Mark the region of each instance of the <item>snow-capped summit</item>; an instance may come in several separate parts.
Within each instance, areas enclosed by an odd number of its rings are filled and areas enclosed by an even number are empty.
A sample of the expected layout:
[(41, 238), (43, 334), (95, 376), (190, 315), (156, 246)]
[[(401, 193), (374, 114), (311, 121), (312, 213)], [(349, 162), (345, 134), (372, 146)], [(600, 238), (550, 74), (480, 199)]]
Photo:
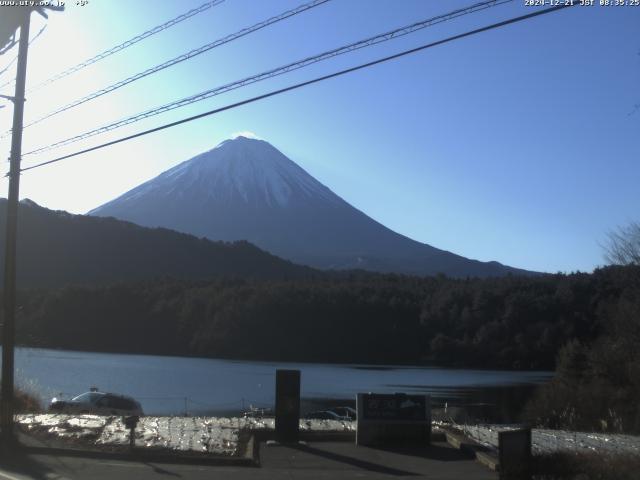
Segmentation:
[(163, 189), (168, 185), (174, 185), (177, 181), (183, 190), (197, 191), (204, 198), (227, 202), (261, 203), (274, 207), (285, 207), (292, 202), (315, 197), (323, 198), (328, 201), (335, 201), (336, 197), (332, 192), (275, 148), (265, 141), (239, 136), (234, 139), (225, 140), (213, 149), (197, 156), (165, 172), (158, 177), (125, 195), (121, 200), (126, 200), (129, 196)]
[(445, 273), (457, 276), (476, 275), (480, 276), (501, 275), (514, 270), (494, 262), (487, 263), (470, 260), (410, 239), (390, 230), (350, 205), (266, 141), (243, 136), (221, 142), (214, 148), (176, 166), (108, 203), (91, 211), (90, 215), (111, 216), (147, 226), (160, 226), (216, 240), (247, 240), (270, 252), (293, 261), (321, 268), (353, 268), (421, 274)]

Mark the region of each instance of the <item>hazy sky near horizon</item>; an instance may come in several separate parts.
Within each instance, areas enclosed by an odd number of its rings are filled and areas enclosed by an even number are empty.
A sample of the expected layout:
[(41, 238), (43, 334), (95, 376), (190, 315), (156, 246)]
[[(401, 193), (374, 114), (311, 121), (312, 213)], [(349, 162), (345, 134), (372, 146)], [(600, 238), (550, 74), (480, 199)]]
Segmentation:
[[(640, 111), (633, 112), (640, 101), (640, 7), (575, 7), (430, 49), (380, 65), (23, 174), (20, 195), (47, 207), (83, 214), (240, 131), (256, 132), (347, 201), (384, 225), (409, 237), (467, 257), (539, 271), (589, 271), (603, 263), (602, 248), (608, 230), (640, 218)], [(395, 28), (475, 3), (461, 0), (335, 0), (155, 74), (25, 130), (23, 153), (136, 113), (220, 85)], [(27, 96), (25, 122), (100, 88), (305, 2), (287, 0), (227, 0), (220, 5)], [(89, 0), (83, 7), (73, 0), (64, 13), (51, 13), (47, 22), (34, 14), (31, 38), (47, 23), (45, 31), (31, 45), (27, 76), (29, 86), (205, 2), (204, 0), (162, 1)], [(370, 60), (534, 10), (518, 0), (246, 87), (56, 150), (22, 159), (26, 166)], [(0, 132), (10, 128), (12, 108), (0, 108)], [(15, 55), (16, 49), (0, 57), (0, 71)], [(0, 140), (2, 154), (9, 157), (9, 138)], [(0, 85), (13, 75), (15, 65), (0, 77)], [(7, 181), (0, 181), (0, 196), (7, 196)], [(0, 94), (10, 94), (13, 88), (3, 87)]]

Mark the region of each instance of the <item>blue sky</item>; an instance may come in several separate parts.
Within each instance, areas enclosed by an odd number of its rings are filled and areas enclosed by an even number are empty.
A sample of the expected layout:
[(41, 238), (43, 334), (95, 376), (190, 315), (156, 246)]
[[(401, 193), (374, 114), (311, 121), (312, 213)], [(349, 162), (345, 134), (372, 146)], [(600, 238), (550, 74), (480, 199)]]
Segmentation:
[[(589, 271), (603, 263), (601, 246), (608, 230), (640, 217), (640, 134), (640, 113), (630, 114), (640, 101), (640, 7), (594, 7), (573, 8), (471, 37), (349, 75), (24, 174), (20, 194), (48, 207), (82, 214), (239, 131), (250, 131), (269, 141), (339, 195), (381, 223), (411, 238), (472, 258), (497, 261), (517, 267), (543, 271)], [(324, 5), (171, 68), (25, 130), (25, 151), (182, 97), (475, 2), (447, 0), (333, 0)], [(283, 0), (227, 0), (219, 6), (28, 96), (25, 115), (27, 121), (88, 93), (196, 47), (303, 3)], [(204, 2), (90, 0), (84, 7), (68, 1), (66, 13), (51, 15), (46, 31), (31, 46), (27, 81), (31, 85)], [(24, 158), (25, 165), (201, 112), (271, 90), (533, 10), (518, 0), (195, 104), (41, 156)], [(10, 128), (11, 108), (0, 109), (0, 130)], [(12, 51), (0, 58), (0, 69), (14, 56)], [(33, 35), (45, 22), (34, 16)], [(8, 141), (3, 139), (0, 148), (8, 156)]]

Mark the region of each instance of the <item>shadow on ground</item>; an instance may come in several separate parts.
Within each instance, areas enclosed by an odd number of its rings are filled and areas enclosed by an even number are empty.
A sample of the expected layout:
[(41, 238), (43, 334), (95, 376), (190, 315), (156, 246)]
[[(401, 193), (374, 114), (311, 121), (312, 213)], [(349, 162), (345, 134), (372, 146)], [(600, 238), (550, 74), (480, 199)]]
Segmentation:
[[(397, 476), (416, 476), (421, 474), (386, 466), (365, 460), (308, 445), (300, 444), (293, 444), (288, 446), (295, 450), (334, 461), (346, 464), (366, 470), (374, 472)], [(454, 462), (471, 458), (472, 456), (464, 452), (450, 448), (446, 446), (431, 445), (429, 446), (413, 446), (374, 448), (368, 447), (374, 450), (404, 456), (408, 456), (437, 461), (442, 462)]]
[(465, 459), (473, 458), (473, 456), (463, 451), (451, 448), (447, 446), (433, 445), (425, 446), (387, 447), (375, 447), (376, 450), (395, 454), (422, 458), (432, 460), (448, 462), (453, 462)]
[(56, 472), (28, 455), (23, 451), (19, 449), (14, 449), (7, 451), (0, 452), (0, 469), (7, 473), (11, 473), (17, 475), (24, 475), (32, 478), (36, 480), (49, 480), (56, 477)]

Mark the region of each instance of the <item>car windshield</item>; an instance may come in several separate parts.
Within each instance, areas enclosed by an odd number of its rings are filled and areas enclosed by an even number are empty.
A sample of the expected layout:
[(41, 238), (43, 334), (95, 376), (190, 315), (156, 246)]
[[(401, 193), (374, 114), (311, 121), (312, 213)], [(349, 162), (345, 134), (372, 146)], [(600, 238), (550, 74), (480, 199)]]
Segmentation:
[(72, 401), (83, 402), (94, 403), (100, 398), (104, 395), (99, 393), (93, 392), (88, 392), (77, 396), (72, 399)]

